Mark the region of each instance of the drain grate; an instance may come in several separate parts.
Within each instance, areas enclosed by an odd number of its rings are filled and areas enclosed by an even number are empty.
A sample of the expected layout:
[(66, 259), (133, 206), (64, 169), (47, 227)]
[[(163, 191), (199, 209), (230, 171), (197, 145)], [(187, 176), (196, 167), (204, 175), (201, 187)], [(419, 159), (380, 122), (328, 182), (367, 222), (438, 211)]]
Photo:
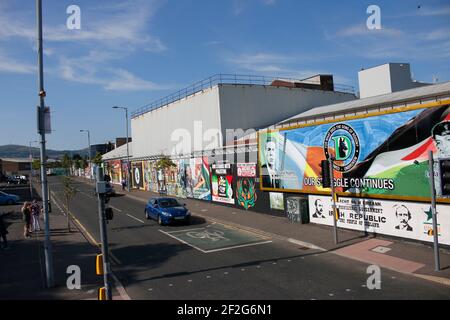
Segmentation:
[(381, 246), (377, 246), (379, 247), (376, 247), (370, 250), (377, 253), (379, 253), (384, 254), (390, 251), (392, 249), (387, 247)]

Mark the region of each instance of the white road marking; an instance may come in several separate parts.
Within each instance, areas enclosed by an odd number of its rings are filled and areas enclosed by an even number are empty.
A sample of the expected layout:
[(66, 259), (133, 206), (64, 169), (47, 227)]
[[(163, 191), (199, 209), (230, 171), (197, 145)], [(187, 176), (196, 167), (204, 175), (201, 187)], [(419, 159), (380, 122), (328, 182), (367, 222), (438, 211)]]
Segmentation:
[(252, 243), (250, 244), (240, 245), (229, 247), (217, 249), (205, 251), (205, 253), (209, 253), (221, 251), (229, 250), (237, 248), (252, 246), (263, 244), (272, 243), (272, 241), (263, 241), (265, 242)]
[(109, 207), (119, 212), (122, 212), (122, 210), (115, 207), (111, 205), (109, 205)]
[(207, 212), (209, 210), (205, 209), (201, 209), (202, 212)]
[(322, 251), (327, 251), (323, 248), (322, 248), (310, 243), (298, 240), (290, 238), (289, 238), (285, 240), (287, 240), (287, 241), (294, 244), (306, 247), (312, 249), (314, 249)]
[(207, 252), (195, 246), (190, 244), (191, 243), (187, 243), (187, 242), (180, 239), (172, 235), (171, 234), (160, 229), (157, 231), (161, 231), (160, 232), (165, 234), (172, 238), (173, 238), (182, 243), (187, 245), (204, 253), (208, 253)]
[[(160, 229), (158, 231), (167, 235), (174, 239), (195, 249), (202, 252), (203, 253), (210, 253), (222, 251), (229, 250), (242, 247), (253, 246), (263, 244), (272, 243), (272, 241), (265, 241), (254, 243), (247, 244), (234, 246), (230, 247), (216, 249), (210, 250), (203, 250), (187, 242), (172, 235), (171, 233), (177, 232), (179, 231), (170, 232), (166, 232)], [(204, 228), (199, 228), (202, 229)]]
[(228, 275), (229, 273), (228, 272), (224, 272), (224, 275)]
[(127, 216), (136, 220), (142, 223), (146, 223), (145, 222), (129, 214), (126, 214)]

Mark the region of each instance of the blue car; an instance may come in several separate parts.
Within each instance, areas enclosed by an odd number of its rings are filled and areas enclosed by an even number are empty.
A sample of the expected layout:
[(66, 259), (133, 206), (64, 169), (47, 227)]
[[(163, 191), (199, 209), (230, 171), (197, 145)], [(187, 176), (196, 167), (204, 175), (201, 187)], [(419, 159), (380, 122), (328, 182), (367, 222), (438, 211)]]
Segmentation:
[(157, 220), (160, 225), (170, 224), (174, 222), (180, 222), (189, 223), (190, 221), (191, 215), (190, 211), (186, 208), (184, 204), (180, 204), (175, 198), (169, 198), (166, 197), (162, 198), (150, 198), (145, 208), (145, 215), (147, 219), (153, 219)]
[(10, 194), (0, 191), (0, 204), (5, 204), (9, 205), (16, 204), (20, 201), (20, 197), (16, 195)]

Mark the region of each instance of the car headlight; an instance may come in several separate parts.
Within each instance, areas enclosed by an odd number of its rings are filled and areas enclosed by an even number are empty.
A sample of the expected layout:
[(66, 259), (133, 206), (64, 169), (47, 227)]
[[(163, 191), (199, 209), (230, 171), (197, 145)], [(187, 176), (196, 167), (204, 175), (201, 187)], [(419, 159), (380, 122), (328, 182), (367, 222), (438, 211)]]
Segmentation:
[(163, 211), (162, 210), (162, 215), (170, 217), (171, 215), (169, 212)]

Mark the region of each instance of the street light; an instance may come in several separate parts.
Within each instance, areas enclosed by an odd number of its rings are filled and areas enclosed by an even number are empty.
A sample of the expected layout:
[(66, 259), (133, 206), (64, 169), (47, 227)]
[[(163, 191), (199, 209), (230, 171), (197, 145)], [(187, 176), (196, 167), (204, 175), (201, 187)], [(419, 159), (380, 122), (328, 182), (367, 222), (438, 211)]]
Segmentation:
[(33, 171), (33, 160), (32, 147), (32, 143), (38, 143), (38, 141), (30, 141), (29, 143), (30, 161), (30, 175), (29, 179), (30, 189), (30, 198), (32, 201), (33, 197), (32, 183)]
[(129, 147), (129, 143), (128, 124), (128, 108), (124, 107), (114, 106), (111, 108), (116, 109), (121, 109), (125, 110), (126, 120), (126, 136), (127, 154), (127, 190), (129, 193), (130, 189), (130, 166)]
[(85, 130), (81, 129), (80, 132), (87, 132), (88, 136), (88, 151), (89, 163), (88, 161), (89, 166), (89, 170), (91, 170), (91, 149), (90, 136), (90, 132), (89, 130)]

